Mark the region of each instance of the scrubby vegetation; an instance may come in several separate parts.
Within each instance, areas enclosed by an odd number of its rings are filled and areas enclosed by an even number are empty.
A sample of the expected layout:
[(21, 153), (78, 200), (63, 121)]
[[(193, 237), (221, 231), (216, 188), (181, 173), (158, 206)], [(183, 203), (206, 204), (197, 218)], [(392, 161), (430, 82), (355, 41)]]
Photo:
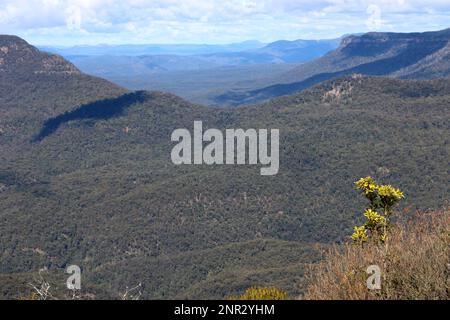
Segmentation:
[[(446, 300), (450, 299), (450, 209), (440, 211), (428, 212), (419, 212), (413, 218), (391, 227), (388, 233), (388, 237), (383, 245), (378, 241), (369, 241), (363, 245), (347, 243), (342, 247), (336, 246), (328, 251), (323, 261), (314, 266), (309, 276), (311, 282), (303, 299), (349, 299), (353, 300), (380, 299), (435, 299)], [(367, 282), (368, 277), (367, 268), (375, 264), (381, 268), (381, 289), (369, 289)]]
[[(324, 258), (319, 263), (311, 265), (307, 276), (309, 284), (305, 295), (298, 298), (312, 300), (355, 300), (378, 299), (392, 300), (407, 299), (434, 299), (445, 300), (450, 299), (450, 209), (431, 212), (418, 212), (412, 216), (405, 211), (401, 212), (395, 211), (394, 207), (404, 196), (402, 191), (389, 185), (378, 185), (370, 176), (357, 181), (356, 186), (370, 202), (364, 213), (366, 220), (364, 225), (354, 228), (354, 232), (344, 245), (335, 245), (325, 251)], [(229, 299), (244, 300), (283, 300), (288, 299), (287, 293), (277, 288), (250, 287), (243, 294), (229, 297)], [(394, 224), (393, 218), (398, 218)], [(404, 216), (395, 217), (395, 214)]]
[[(347, 239), (354, 223), (362, 223), (361, 215), (355, 208), (364, 208), (364, 200), (353, 197), (352, 182), (365, 173), (408, 191), (408, 196), (397, 208), (426, 209), (443, 207), (450, 193), (448, 162), (450, 155), (450, 81), (410, 82), (377, 78), (350, 77), (328, 82), (299, 94), (274, 100), (265, 104), (235, 109), (214, 109), (193, 105), (169, 94), (145, 93), (128, 103), (126, 91), (105, 81), (77, 74), (35, 74), (24, 68), (15, 76), (0, 74), (0, 272), (7, 283), (18, 274), (33, 275), (41, 268), (60, 273), (69, 264), (81, 265), (84, 283), (100, 288), (98, 296), (116, 296), (127, 286), (142, 282), (142, 298), (220, 298), (241, 293), (250, 286), (277, 287), (294, 296), (307, 288), (304, 276), (306, 265), (316, 262), (320, 256), (319, 248)], [(170, 160), (170, 134), (176, 128), (191, 128), (194, 120), (202, 120), (205, 128), (280, 128), (280, 173), (272, 178), (261, 177), (256, 166), (174, 166)], [(3, 297), (16, 297), (18, 288), (1, 286)], [(116, 102), (122, 107), (113, 112), (108, 111)], [(44, 132), (40, 140), (32, 141), (40, 132)]]
[(229, 300), (288, 300), (288, 294), (280, 289), (272, 287), (269, 288), (265, 287), (251, 287), (246, 290), (242, 295), (228, 297)]

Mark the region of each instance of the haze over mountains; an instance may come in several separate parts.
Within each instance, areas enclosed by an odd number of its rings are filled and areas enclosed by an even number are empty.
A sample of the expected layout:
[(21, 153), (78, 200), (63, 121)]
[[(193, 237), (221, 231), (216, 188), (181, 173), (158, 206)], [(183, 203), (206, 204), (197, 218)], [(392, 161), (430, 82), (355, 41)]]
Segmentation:
[[(356, 73), (377, 76), (386, 76), (404, 79), (431, 79), (450, 76), (450, 29), (440, 31), (421, 33), (373, 33), (346, 36), (341, 39), (312, 41), (314, 40), (280, 41), (265, 45), (255, 42), (244, 43), (248, 48), (244, 50), (238, 50), (244, 45), (212, 46), (191, 48), (196, 54), (187, 55), (183, 48), (159, 49), (162, 54), (140, 55), (133, 54), (133, 49), (128, 49), (131, 53), (127, 55), (118, 55), (113, 47), (110, 55), (98, 55), (106, 51), (94, 47), (66, 49), (64, 55), (82, 70), (91, 74), (103, 77), (130, 89), (139, 89), (160, 90), (175, 93), (193, 102), (219, 106), (235, 106), (263, 101), (279, 96), (294, 93), (326, 80)], [(118, 47), (117, 52), (126, 52), (124, 48)], [(159, 52), (154, 49), (147, 52)], [(71, 55), (76, 51), (80, 55)]]
[(296, 64), (305, 62), (321, 56), (339, 45), (340, 39), (330, 40), (311, 40), (279, 41), (268, 44), (264, 44), (254, 41), (248, 41), (240, 44), (222, 45), (159, 45), (74, 47), (65, 49), (44, 47), (44, 50), (60, 54), (75, 64), (78, 68), (87, 73), (103, 77), (130, 89), (139, 89), (160, 90), (175, 93), (191, 101), (208, 104), (215, 104), (211, 98), (222, 92), (236, 87), (243, 88), (251, 88), (260, 83), (264, 85), (268, 79), (276, 75), (281, 74), (293, 68)]
[[(2, 297), (14, 298), (27, 290), (26, 282), (43, 266), (58, 275), (70, 263), (82, 266), (84, 284), (88, 293), (98, 298), (115, 297), (127, 287), (142, 283), (143, 298), (222, 298), (253, 285), (277, 286), (296, 296), (305, 288), (304, 272), (308, 264), (321, 258), (316, 248), (346, 239), (357, 219), (355, 208), (364, 208), (352, 184), (357, 178), (369, 175), (400, 187), (406, 194), (405, 206), (411, 209), (441, 208), (449, 199), (450, 119), (450, 79), (416, 81), (352, 75), (326, 81), (304, 91), (256, 105), (238, 108), (212, 108), (191, 103), (169, 93), (139, 91), (133, 92), (102, 79), (86, 75), (61, 57), (41, 52), (17, 37), (0, 36), (0, 210), (0, 284)], [(176, 166), (170, 161), (171, 133), (178, 128), (192, 128), (194, 120), (202, 120), (205, 128), (280, 128), (280, 173), (272, 177), (260, 176), (258, 166)], [(412, 66), (410, 73), (435, 74), (434, 69), (445, 70), (445, 31), (435, 40), (427, 41), (423, 34), (418, 47), (416, 36), (397, 46), (379, 35), (369, 35), (345, 41), (336, 52), (322, 58), (334, 65), (339, 61), (344, 71), (370, 64), (369, 72), (379, 65), (381, 74), (389, 69), (393, 73)], [(388, 69), (383, 62), (387, 58), (403, 67)], [(276, 79), (298, 76), (296, 69)], [(425, 60), (429, 62), (416, 69), (417, 61)], [(361, 57), (358, 62), (350, 62), (351, 55)], [(371, 50), (362, 50), (369, 43)]]
[(230, 52), (238, 52), (258, 49), (264, 47), (266, 44), (256, 41), (243, 41), (245, 42), (221, 45), (195, 44), (160, 44), (110, 45), (103, 44), (88, 46), (90, 45), (67, 47), (38, 46), (39, 49), (45, 51), (51, 51), (67, 57), (76, 56), (102, 56), (106, 55), (111, 56), (131, 56), (154, 55), (197, 55)]
[(290, 41), (284, 40), (266, 44), (261, 43), (257, 41), (248, 41), (236, 44), (222, 45), (121, 45), (78, 46), (66, 48), (48, 47), (43, 46), (39, 47), (42, 50), (59, 54), (69, 59), (79, 59), (79, 61), (87, 57), (101, 61), (103, 56), (113, 57), (128, 58), (136, 57), (143, 59), (150, 59), (154, 57), (162, 64), (161, 68), (165, 70), (190, 70), (189, 64), (183, 69), (179, 66), (171, 66), (170, 63), (166, 64), (164, 57), (174, 60), (178, 58), (182, 61), (188, 61), (189, 58), (195, 61), (202, 61), (204, 65), (198, 66), (194, 69), (201, 68), (207, 68), (230, 65), (244, 65), (260, 63), (292, 63), (308, 61), (318, 57), (335, 48), (339, 45), (340, 39), (332, 39), (330, 40), (300, 40)]
[(233, 90), (215, 98), (216, 103), (236, 105), (256, 102), (291, 93), (296, 92), (326, 80), (356, 73), (375, 76), (386, 76), (404, 79), (431, 79), (450, 76), (450, 28), (442, 31), (421, 33), (370, 33), (359, 36), (349, 36), (343, 39), (339, 47), (320, 58), (296, 67), (282, 75), (272, 79), (272, 85), (252, 90)]

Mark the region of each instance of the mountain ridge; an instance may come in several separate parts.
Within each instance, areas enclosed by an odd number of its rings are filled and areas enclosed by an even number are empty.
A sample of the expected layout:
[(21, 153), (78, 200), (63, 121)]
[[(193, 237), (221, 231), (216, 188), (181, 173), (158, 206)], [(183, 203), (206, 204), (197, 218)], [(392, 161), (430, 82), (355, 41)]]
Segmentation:
[(0, 140), (14, 148), (27, 142), (35, 127), (40, 125), (48, 118), (75, 108), (79, 105), (105, 98), (118, 96), (128, 91), (106, 80), (84, 74), (71, 63), (59, 56), (42, 52), (19, 37), (11, 36), (0, 36), (0, 133)]
[[(176, 51), (177, 45), (169, 46), (168, 50), (145, 51), (146, 46), (137, 46), (143, 50), (136, 53), (133, 48), (126, 52), (126, 47), (106, 46), (97, 52), (91, 47), (70, 49), (46, 48), (44, 50), (62, 54), (84, 72), (107, 79), (131, 90), (168, 91), (196, 103), (205, 104), (216, 104), (212, 98), (219, 92), (223, 92), (238, 86), (244, 88), (257, 88), (266, 84), (266, 80), (286, 72), (297, 64), (312, 60), (337, 47), (340, 39), (330, 39), (328, 40), (280, 40), (266, 45), (262, 44), (234, 49), (229, 49), (225, 46), (212, 51), (204, 50), (202, 46), (188, 54), (181, 53)], [(181, 50), (186, 46), (180, 45)]]
[[(305, 289), (304, 270), (320, 258), (319, 249), (337, 241), (345, 241), (359, 215), (354, 208), (363, 208), (365, 204), (354, 189), (354, 181), (369, 174), (383, 182), (394, 184), (406, 192), (404, 207), (414, 209), (440, 208), (448, 199), (448, 160), (450, 156), (450, 80), (413, 81), (354, 75), (327, 81), (290, 96), (285, 96), (260, 104), (232, 109), (199, 106), (167, 93), (130, 92), (105, 81), (84, 75), (35, 74), (30, 67), (28, 77), (0, 76), (0, 128), (6, 130), (0, 136), (0, 271), (0, 281), (18, 281), (22, 274), (29, 276), (44, 268), (57, 274), (73, 263), (82, 266), (84, 285), (99, 288), (98, 298), (116, 297), (127, 287), (142, 283), (143, 298), (220, 298), (237, 293), (252, 285), (277, 286), (296, 296)], [(280, 132), (280, 172), (271, 178), (260, 176), (258, 166), (176, 166), (171, 161), (171, 133), (178, 128), (190, 128), (201, 119), (205, 128), (278, 128)], [(18, 292), (14, 286), (6, 286), (6, 297), (15, 298)], [(43, 139), (33, 142), (32, 138), (44, 131)]]
[(450, 28), (441, 31), (420, 33), (383, 33), (375, 32), (364, 34), (360, 36), (351, 35), (344, 38), (337, 49), (313, 61), (303, 64), (272, 80), (273, 85), (247, 91), (230, 91), (215, 98), (217, 102), (234, 105), (253, 103), (269, 99), (278, 96), (296, 92), (326, 80), (356, 73), (372, 76), (385, 76), (409, 79), (428, 79), (450, 75), (450, 64), (441, 62), (448, 57), (448, 48), (450, 44)]
[(43, 53), (39, 51), (36, 47), (32, 46), (22, 39), (16, 36), (6, 35), (0, 35), (0, 72), (14, 72), (15, 74), (23, 72), (32, 72), (36, 74), (42, 73), (43, 74), (57, 73), (66, 74), (82, 74), (74, 65), (58, 55)]

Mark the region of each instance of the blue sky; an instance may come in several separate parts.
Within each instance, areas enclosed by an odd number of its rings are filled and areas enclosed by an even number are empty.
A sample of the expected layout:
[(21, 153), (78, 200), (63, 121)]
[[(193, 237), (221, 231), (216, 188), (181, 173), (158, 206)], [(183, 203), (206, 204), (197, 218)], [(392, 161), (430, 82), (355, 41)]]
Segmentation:
[(16, 34), (34, 44), (63, 46), (84, 44), (181, 43), (208, 43), (213, 44), (237, 42), (251, 39), (266, 42), (282, 39), (314, 39), (333, 38), (345, 34), (372, 31), (385, 31), (406, 32), (444, 29), (450, 27), (450, 0), (371, 0), (367, 1), (333, 0), (189, 0), (131, 0), (127, 1), (107, 0), (0, 0), (0, 34)]

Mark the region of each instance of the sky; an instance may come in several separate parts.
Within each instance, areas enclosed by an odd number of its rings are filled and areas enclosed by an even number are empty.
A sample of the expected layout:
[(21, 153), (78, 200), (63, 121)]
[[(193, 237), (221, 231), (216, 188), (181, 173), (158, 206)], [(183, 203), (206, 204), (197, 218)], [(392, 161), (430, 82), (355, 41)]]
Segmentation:
[(64, 46), (106, 44), (193, 43), (220, 44), (254, 40), (269, 42), (282, 39), (290, 40), (301, 39), (325, 39), (336, 38), (345, 34), (373, 31), (400, 32), (412, 32), (438, 30), (450, 27), (450, 0), (316, 0), (143, 0), (0, 0), (0, 34), (12, 34), (17, 35), (36, 45)]

